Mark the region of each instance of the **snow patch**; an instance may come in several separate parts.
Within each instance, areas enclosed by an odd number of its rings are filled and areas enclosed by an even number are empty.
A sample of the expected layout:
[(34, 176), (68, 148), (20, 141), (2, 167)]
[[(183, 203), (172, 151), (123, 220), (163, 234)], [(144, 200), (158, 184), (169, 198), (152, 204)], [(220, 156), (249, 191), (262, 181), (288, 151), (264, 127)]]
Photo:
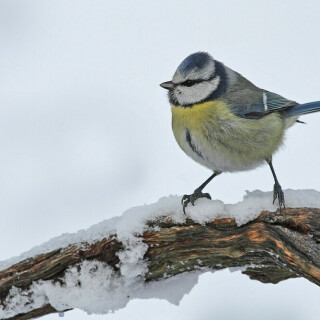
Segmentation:
[(205, 271), (196, 271), (178, 275), (174, 277), (155, 282), (145, 284), (141, 281), (134, 284), (127, 281), (126, 277), (122, 277), (118, 275), (105, 263), (97, 261), (85, 261), (69, 269), (61, 282), (53, 283), (50, 281), (40, 281), (33, 284), (30, 289), (24, 291), (15, 287), (12, 288), (6, 300), (6, 309), (0, 311), (1, 320), (15, 316), (16, 314), (28, 312), (49, 303), (62, 314), (62, 310), (73, 308), (78, 308), (90, 314), (104, 314), (115, 311), (120, 308), (124, 308), (131, 299), (149, 299), (154, 298), (161, 299), (165, 299), (173, 304), (178, 305), (185, 294), (188, 294), (197, 283), (199, 276)]
[[(188, 206), (186, 210), (187, 216), (196, 222), (203, 224), (216, 218), (234, 218), (236, 222), (239, 226), (244, 224), (254, 219), (263, 211), (276, 211), (278, 208), (278, 204), (277, 199), (273, 205), (273, 192), (263, 192), (259, 190), (256, 190), (251, 192), (247, 191), (242, 201), (235, 204), (225, 204), (221, 201), (217, 200), (209, 200), (205, 198), (198, 199), (195, 206)], [(320, 208), (320, 192), (313, 190), (296, 190), (288, 189), (284, 191), (287, 208), (294, 207), (298, 208), (301, 207)]]
[[(247, 192), (242, 201), (235, 204), (225, 204), (219, 200), (198, 199), (195, 206), (189, 205), (186, 210), (187, 215), (182, 214), (181, 197), (173, 196), (162, 198), (156, 203), (128, 209), (122, 216), (103, 221), (85, 230), (81, 230), (73, 234), (64, 234), (30, 250), (19, 256), (0, 263), (0, 271), (22, 260), (47, 252), (77, 244), (80, 246), (85, 242), (89, 244), (99, 240), (117, 235), (118, 240), (122, 242), (125, 249), (118, 254), (120, 260), (119, 264), (120, 272), (116, 271), (105, 263), (97, 261), (85, 261), (68, 269), (61, 282), (43, 281), (34, 282), (28, 290), (22, 290), (13, 286), (5, 301), (6, 308), (0, 307), (0, 318), (5, 319), (14, 316), (19, 313), (24, 313), (49, 303), (59, 311), (71, 308), (79, 308), (89, 313), (107, 313), (124, 307), (130, 299), (137, 298), (143, 299), (152, 298), (167, 299), (170, 303), (178, 304), (184, 295), (190, 292), (198, 280), (199, 275), (208, 270), (204, 268), (196, 271), (150, 283), (144, 283), (143, 278), (148, 269), (147, 262), (142, 259), (148, 247), (137, 237), (150, 228), (146, 223), (164, 216), (169, 218), (176, 223), (184, 223), (187, 217), (199, 223), (203, 224), (217, 218), (234, 218), (239, 226), (255, 218), (264, 210), (275, 211), (279, 206), (272, 204), (272, 192), (257, 191)], [(286, 190), (285, 195), (287, 207), (320, 207), (320, 193), (314, 190)], [(233, 268), (232, 271), (245, 270), (248, 266), (238, 268)]]

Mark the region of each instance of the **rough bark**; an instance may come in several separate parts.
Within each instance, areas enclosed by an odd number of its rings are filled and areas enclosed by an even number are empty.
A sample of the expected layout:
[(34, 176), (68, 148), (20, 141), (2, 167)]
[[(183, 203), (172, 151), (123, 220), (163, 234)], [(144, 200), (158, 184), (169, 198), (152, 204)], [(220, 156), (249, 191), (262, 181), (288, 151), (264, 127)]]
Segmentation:
[[(148, 261), (149, 270), (145, 277), (145, 281), (155, 281), (167, 276), (171, 276), (201, 268), (223, 269), (230, 267), (248, 267), (242, 272), (251, 278), (266, 283), (277, 283), (288, 278), (303, 277), (320, 286), (320, 209), (300, 208), (285, 209), (282, 215), (278, 212), (262, 212), (259, 217), (243, 226), (238, 227), (233, 218), (217, 219), (205, 225), (200, 225), (191, 220), (187, 220), (185, 224), (176, 224), (169, 220), (150, 221), (150, 227), (159, 226), (158, 231), (150, 231), (156, 228), (152, 228), (141, 236), (148, 247), (145, 257)], [(67, 268), (86, 259), (90, 260), (94, 259), (106, 262), (116, 270), (119, 260), (116, 253), (123, 249), (123, 245), (113, 237), (112, 239), (104, 239), (91, 245), (71, 246), (66, 249), (60, 249), (22, 261), (0, 272), (0, 305), (4, 305), (4, 301), (10, 289), (14, 286), (24, 289), (28, 288), (32, 282), (40, 279), (56, 281), (63, 276)], [(46, 314), (57, 312), (50, 304), (27, 313), (18, 315), (10, 319), (27, 319), (39, 317)]]

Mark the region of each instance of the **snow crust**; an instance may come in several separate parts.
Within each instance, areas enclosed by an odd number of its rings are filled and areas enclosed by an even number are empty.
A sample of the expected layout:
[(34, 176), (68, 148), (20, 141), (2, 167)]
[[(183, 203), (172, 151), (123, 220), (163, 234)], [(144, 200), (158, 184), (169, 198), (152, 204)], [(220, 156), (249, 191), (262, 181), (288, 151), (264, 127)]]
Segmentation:
[[(124, 245), (125, 249), (118, 254), (120, 261), (120, 274), (116, 272), (105, 263), (96, 261), (85, 261), (68, 269), (63, 279), (58, 284), (47, 281), (34, 282), (28, 290), (22, 290), (13, 286), (5, 301), (6, 308), (0, 307), (0, 319), (6, 319), (20, 313), (24, 313), (49, 303), (59, 311), (71, 308), (79, 308), (89, 313), (98, 313), (103, 314), (125, 307), (129, 300), (135, 298), (145, 299), (150, 298), (165, 299), (174, 304), (179, 304), (183, 296), (189, 293), (198, 280), (200, 274), (209, 270), (204, 269), (179, 275), (173, 278), (165, 278), (161, 281), (145, 284), (143, 278), (148, 269), (147, 262), (142, 259), (148, 247), (137, 237), (148, 229), (147, 222), (165, 216), (170, 218), (177, 223), (183, 223), (187, 217), (199, 223), (203, 224), (217, 218), (229, 217), (235, 219), (238, 225), (242, 225), (255, 218), (264, 210), (275, 211), (278, 204), (272, 205), (272, 192), (257, 191), (247, 192), (242, 201), (235, 204), (226, 204), (218, 200), (198, 199), (195, 206), (189, 205), (186, 210), (187, 215), (183, 215), (180, 196), (172, 196), (161, 198), (157, 203), (132, 208), (124, 212), (122, 216), (103, 221), (85, 230), (81, 230), (72, 234), (63, 234), (44, 243), (19, 256), (0, 262), (0, 271), (22, 260), (60, 248), (66, 248), (71, 245), (94, 242), (115, 235)], [(320, 207), (320, 192), (313, 190), (290, 190), (285, 190), (285, 195), (287, 207)]]

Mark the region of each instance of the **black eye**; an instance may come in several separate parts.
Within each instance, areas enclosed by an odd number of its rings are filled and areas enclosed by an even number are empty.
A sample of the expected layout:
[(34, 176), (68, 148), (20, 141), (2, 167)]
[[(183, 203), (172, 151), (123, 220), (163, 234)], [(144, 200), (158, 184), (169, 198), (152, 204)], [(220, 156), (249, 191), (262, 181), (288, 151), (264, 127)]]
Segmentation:
[(194, 85), (195, 83), (196, 82), (192, 80), (188, 80), (186, 81), (182, 84), (188, 87), (190, 87)]

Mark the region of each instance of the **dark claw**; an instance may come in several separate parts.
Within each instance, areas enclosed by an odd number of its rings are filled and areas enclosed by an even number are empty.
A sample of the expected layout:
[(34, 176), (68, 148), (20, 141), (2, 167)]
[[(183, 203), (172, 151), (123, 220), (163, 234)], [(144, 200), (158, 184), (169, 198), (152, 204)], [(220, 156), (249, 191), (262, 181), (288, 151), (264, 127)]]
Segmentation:
[(194, 205), (195, 201), (200, 198), (206, 198), (211, 200), (211, 197), (209, 193), (203, 193), (200, 191), (199, 191), (196, 189), (193, 194), (189, 195), (184, 195), (182, 198), (181, 202), (183, 206), (183, 210), (184, 214), (186, 214), (185, 209), (190, 202), (194, 207)]
[(210, 200), (212, 199), (209, 193), (204, 193), (203, 196), (204, 197)]
[(191, 196), (189, 195), (184, 195), (181, 200), (181, 204), (183, 205), (185, 200), (186, 200)]
[(281, 187), (277, 182), (274, 186), (273, 200), (273, 204), (278, 197), (279, 204), (280, 214), (283, 207), (284, 209), (286, 208), (285, 203), (284, 194)]

